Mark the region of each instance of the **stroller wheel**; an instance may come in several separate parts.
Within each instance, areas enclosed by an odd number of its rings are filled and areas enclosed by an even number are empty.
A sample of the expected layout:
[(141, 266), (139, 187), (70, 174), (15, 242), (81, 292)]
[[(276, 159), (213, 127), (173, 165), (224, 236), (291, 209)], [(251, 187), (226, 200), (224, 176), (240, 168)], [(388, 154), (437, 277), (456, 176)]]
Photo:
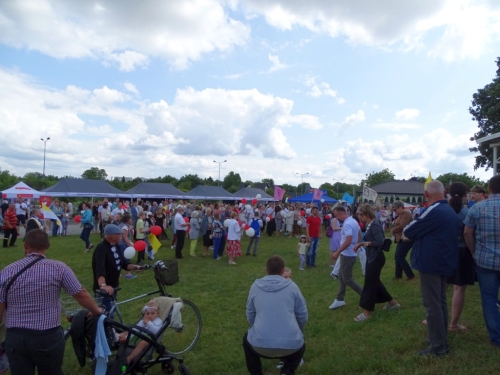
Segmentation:
[(175, 372), (175, 368), (171, 361), (170, 362), (162, 364), (162, 370), (164, 374), (173, 374)]
[(183, 364), (182, 364), (180, 365), (179, 366), (179, 371), (181, 375), (190, 375), (190, 374), (189, 370), (187, 366)]

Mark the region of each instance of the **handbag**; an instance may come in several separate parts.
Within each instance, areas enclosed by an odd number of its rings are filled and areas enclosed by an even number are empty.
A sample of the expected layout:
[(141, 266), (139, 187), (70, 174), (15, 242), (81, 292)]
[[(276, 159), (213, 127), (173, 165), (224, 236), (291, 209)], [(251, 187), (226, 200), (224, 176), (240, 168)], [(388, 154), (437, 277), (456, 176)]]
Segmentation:
[(385, 238), (383, 244), (382, 243), (381, 249), (386, 252), (389, 252), (390, 248), (390, 247), (392, 244), (392, 240), (389, 238)]
[(332, 237), (333, 233), (333, 228), (330, 226), (328, 226), (326, 230), (326, 236), (328, 237)]

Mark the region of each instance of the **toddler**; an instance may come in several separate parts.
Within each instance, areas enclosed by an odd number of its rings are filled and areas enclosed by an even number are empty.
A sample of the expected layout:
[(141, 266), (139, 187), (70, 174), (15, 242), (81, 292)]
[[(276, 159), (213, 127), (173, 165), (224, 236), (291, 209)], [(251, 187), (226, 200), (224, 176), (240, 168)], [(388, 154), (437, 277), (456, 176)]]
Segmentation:
[(309, 247), (309, 243), (306, 242), (306, 237), (307, 236), (303, 235), (300, 237), (300, 241), (297, 247), (297, 252), (299, 256), (300, 260), (299, 270), (304, 270), (303, 265), (305, 260), (305, 256), (306, 252)]

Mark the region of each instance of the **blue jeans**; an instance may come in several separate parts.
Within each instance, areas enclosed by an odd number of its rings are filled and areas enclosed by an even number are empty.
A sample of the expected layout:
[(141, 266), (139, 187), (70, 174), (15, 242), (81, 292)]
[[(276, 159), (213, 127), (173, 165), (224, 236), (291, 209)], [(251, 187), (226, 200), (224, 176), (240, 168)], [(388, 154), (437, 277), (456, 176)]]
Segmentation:
[(90, 245), (90, 241), (89, 238), (91, 233), (92, 227), (86, 228), (84, 227), (82, 230), (80, 238), (84, 241), (86, 246), (86, 247), (84, 248), (89, 249)]
[(490, 340), (495, 346), (500, 346), (500, 313), (497, 304), (500, 285), (500, 271), (498, 271), (487, 269), (477, 266), (477, 273), (481, 295), (483, 314), (489, 335)]
[(319, 244), (319, 238), (317, 237), (311, 237), (311, 242), (307, 252), (306, 261), (306, 265), (309, 266), (314, 266), (315, 264), (316, 257), (317, 251)]
[(59, 226), (57, 224), (56, 220), (51, 220), (52, 224), (52, 236), (57, 236), (59, 230)]

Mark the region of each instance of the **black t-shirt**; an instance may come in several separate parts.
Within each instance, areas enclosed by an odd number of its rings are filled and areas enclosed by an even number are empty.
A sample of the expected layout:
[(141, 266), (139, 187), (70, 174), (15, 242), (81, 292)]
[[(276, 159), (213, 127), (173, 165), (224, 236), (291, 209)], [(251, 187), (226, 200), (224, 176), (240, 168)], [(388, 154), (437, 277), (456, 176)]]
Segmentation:
[(119, 245), (112, 245), (104, 239), (100, 244), (98, 244), (93, 254), (92, 262), (93, 278), (93, 290), (99, 289), (98, 277), (105, 276), (105, 283), (110, 286), (115, 287), (119, 287), (119, 282), (121, 269), (125, 269), (130, 264), (128, 260), (125, 259)]

